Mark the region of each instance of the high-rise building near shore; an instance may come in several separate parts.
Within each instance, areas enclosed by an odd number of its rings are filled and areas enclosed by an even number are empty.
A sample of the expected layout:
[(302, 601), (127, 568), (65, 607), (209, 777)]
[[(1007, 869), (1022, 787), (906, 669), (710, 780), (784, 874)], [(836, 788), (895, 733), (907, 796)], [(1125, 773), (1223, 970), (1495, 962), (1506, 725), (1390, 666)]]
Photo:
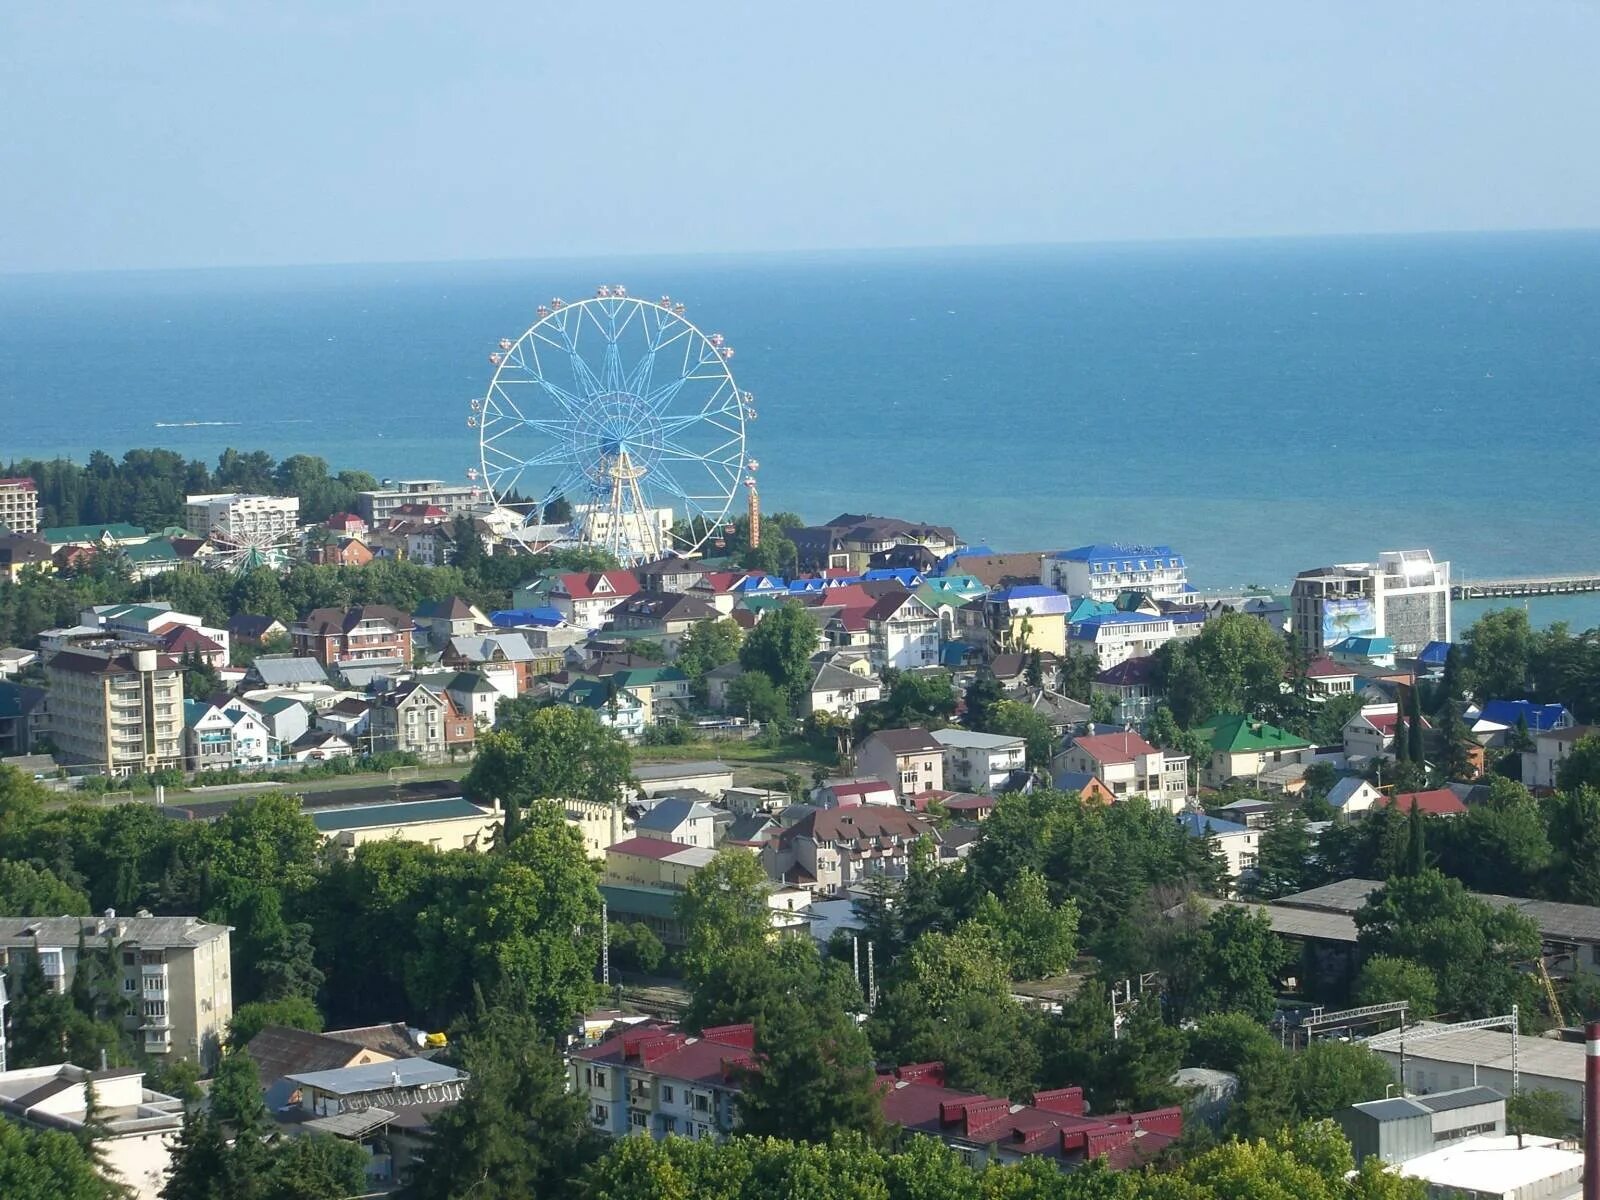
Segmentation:
[(1292, 589), (1292, 630), (1298, 646), (1306, 656), (1317, 656), (1348, 637), (1389, 638), (1396, 656), (1416, 656), (1428, 643), (1452, 640), (1450, 563), (1435, 560), (1430, 550), (1382, 551), (1376, 563), (1346, 563), (1304, 571), (1296, 579)]
[(203, 538), (215, 534), (230, 540), (244, 542), (267, 542), (292, 535), (299, 525), (299, 498), (291, 496), (283, 497), (236, 493), (186, 496), (186, 525), (191, 532)]
[(0, 478), (0, 525), (16, 534), (33, 534), (38, 532), (38, 493), (34, 479), (23, 477)]

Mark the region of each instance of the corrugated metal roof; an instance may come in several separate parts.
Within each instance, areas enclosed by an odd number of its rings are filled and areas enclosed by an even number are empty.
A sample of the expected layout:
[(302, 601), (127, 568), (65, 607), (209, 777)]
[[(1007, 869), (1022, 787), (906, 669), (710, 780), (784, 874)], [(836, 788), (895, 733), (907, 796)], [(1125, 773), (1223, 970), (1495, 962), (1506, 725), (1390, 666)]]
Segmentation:
[(355, 829), (374, 828), (474, 817), (490, 819), (495, 816), (492, 810), (481, 807), (462, 797), (449, 797), (438, 799), (356, 806), (316, 811), (310, 814), (317, 830), (326, 833)]

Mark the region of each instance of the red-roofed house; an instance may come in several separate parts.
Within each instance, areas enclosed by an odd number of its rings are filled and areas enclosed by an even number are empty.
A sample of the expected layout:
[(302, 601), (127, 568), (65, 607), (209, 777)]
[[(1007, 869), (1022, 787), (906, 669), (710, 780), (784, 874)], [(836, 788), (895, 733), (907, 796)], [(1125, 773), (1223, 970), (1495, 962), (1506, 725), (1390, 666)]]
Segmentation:
[(714, 852), (667, 839), (636, 836), (616, 843), (605, 849), (605, 883), (643, 887), (684, 887), (690, 877), (713, 857)]
[[(1394, 737), (1399, 716), (1397, 704), (1390, 703), (1365, 706), (1346, 723), (1343, 732), (1343, 747), (1347, 755), (1369, 758), (1383, 757), (1389, 759), (1395, 758)], [(1424, 718), (1424, 729), (1430, 728)]]
[(222, 645), (189, 625), (175, 625), (161, 631), (161, 644), (166, 653), (181, 660), (192, 653), (201, 661), (215, 669), (220, 669), (227, 665), (228, 652)]
[(639, 586), (635, 577), (627, 571), (613, 570), (593, 573), (564, 573), (553, 578), (542, 602), (554, 607), (571, 623), (585, 629), (600, 629), (605, 623), (611, 609), (623, 600), (637, 594)]
[(1141, 795), (1154, 805), (1171, 809), (1181, 808), (1188, 795), (1188, 756), (1172, 754), (1153, 746), (1138, 734), (1129, 731), (1078, 737), (1052, 761), (1052, 774), (1067, 772), (1093, 776), (1119, 800)]
[(1329, 656), (1323, 655), (1312, 660), (1306, 667), (1307, 690), (1312, 699), (1325, 699), (1332, 696), (1354, 693), (1356, 672), (1347, 665), (1337, 662)]
[(1386, 795), (1375, 801), (1373, 807), (1393, 807), (1404, 813), (1409, 813), (1414, 805), (1423, 814), (1438, 816), (1463, 816), (1467, 810), (1465, 804), (1447, 787), (1427, 791)]
[(879, 779), (856, 778), (832, 780), (826, 782), (813, 793), (813, 801), (818, 807), (826, 809), (871, 805), (897, 806), (899, 801), (893, 787)]
[(637, 1026), (588, 1048), (573, 1051), (569, 1061), (570, 1090), (584, 1100), (593, 1128), (614, 1137), (643, 1132), (658, 1139), (672, 1134), (693, 1139), (725, 1137), (735, 1126), (735, 1107), (743, 1073), (754, 1065), (755, 1027), (747, 1024), (707, 1028), (696, 1038), (667, 1025)]
[(325, 523), (327, 529), (333, 534), (339, 537), (363, 537), (370, 531), (366, 521), (358, 515), (351, 513), (337, 513), (329, 517)]

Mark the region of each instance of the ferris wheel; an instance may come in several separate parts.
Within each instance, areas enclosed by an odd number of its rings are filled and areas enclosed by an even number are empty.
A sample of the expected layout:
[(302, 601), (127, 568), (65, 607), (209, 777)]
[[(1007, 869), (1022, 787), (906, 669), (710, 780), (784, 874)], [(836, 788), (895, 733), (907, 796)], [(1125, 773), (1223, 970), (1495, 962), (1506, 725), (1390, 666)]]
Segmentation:
[(754, 490), (756, 462), (746, 458), (746, 422), (756, 417), (753, 396), (738, 389), (729, 364), (735, 353), (720, 333), (705, 334), (685, 317), (685, 306), (664, 295), (655, 301), (630, 296), (622, 286), (601, 286), (593, 297), (569, 303), (558, 298), (537, 307), (537, 321), (518, 338), (503, 338), (489, 358), (495, 370), (484, 398), (472, 400), (468, 424), (479, 433), (480, 466), (468, 475), (486, 489), (495, 504), (528, 513), (529, 523), (543, 523), (547, 506), (564, 497), (573, 508), (568, 534), (573, 540), (607, 550), (627, 564), (656, 559), (671, 551), (688, 554), (723, 538), (730, 509), (741, 486)]

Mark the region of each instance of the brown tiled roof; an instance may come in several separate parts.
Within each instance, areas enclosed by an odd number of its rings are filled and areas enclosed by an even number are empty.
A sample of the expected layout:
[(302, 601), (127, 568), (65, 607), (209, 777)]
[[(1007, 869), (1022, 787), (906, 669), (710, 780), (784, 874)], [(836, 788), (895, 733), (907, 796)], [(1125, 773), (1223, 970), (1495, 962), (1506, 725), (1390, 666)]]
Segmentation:
[(925, 729), (915, 727), (906, 729), (891, 729), (879, 730), (872, 734), (868, 740), (875, 739), (895, 754), (913, 754), (925, 751), (930, 751), (942, 754), (943, 748), (937, 740)]
[[(121, 674), (137, 671), (132, 652), (116, 654), (106, 658), (99, 655), (64, 649), (49, 660), (49, 668), (84, 674)], [(181, 669), (181, 664), (169, 654), (157, 654), (157, 669), (168, 670)]]
[(390, 624), (398, 631), (411, 629), (412, 620), (397, 609), (386, 605), (364, 605), (341, 610), (336, 608), (318, 608), (309, 613), (303, 623), (305, 628), (315, 636), (335, 636), (353, 631), (363, 620), (380, 620)]
[(417, 1048), (407, 1035), (407, 1027), (402, 1021), (347, 1029), (326, 1031), (322, 1036), (362, 1047), (395, 1058), (417, 1055)]
[(323, 1035), (286, 1027), (269, 1025), (264, 1027), (248, 1043), (246, 1049), (257, 1066), (262, 1083), (268, 1085), (288, 1075), (314, 1071), (338, 1069), (350, 1065), (361, 1052), (363, 1047)]
[(907, 841), (935, 832), (934, 828), (928, 821), (914, 813), (884, 805), (866, 805), (823, 810), (814, 810), (779, 836), (786, 843), (796, 837), (811, 837), (818, 840), (851, 842), (897, 836)]

